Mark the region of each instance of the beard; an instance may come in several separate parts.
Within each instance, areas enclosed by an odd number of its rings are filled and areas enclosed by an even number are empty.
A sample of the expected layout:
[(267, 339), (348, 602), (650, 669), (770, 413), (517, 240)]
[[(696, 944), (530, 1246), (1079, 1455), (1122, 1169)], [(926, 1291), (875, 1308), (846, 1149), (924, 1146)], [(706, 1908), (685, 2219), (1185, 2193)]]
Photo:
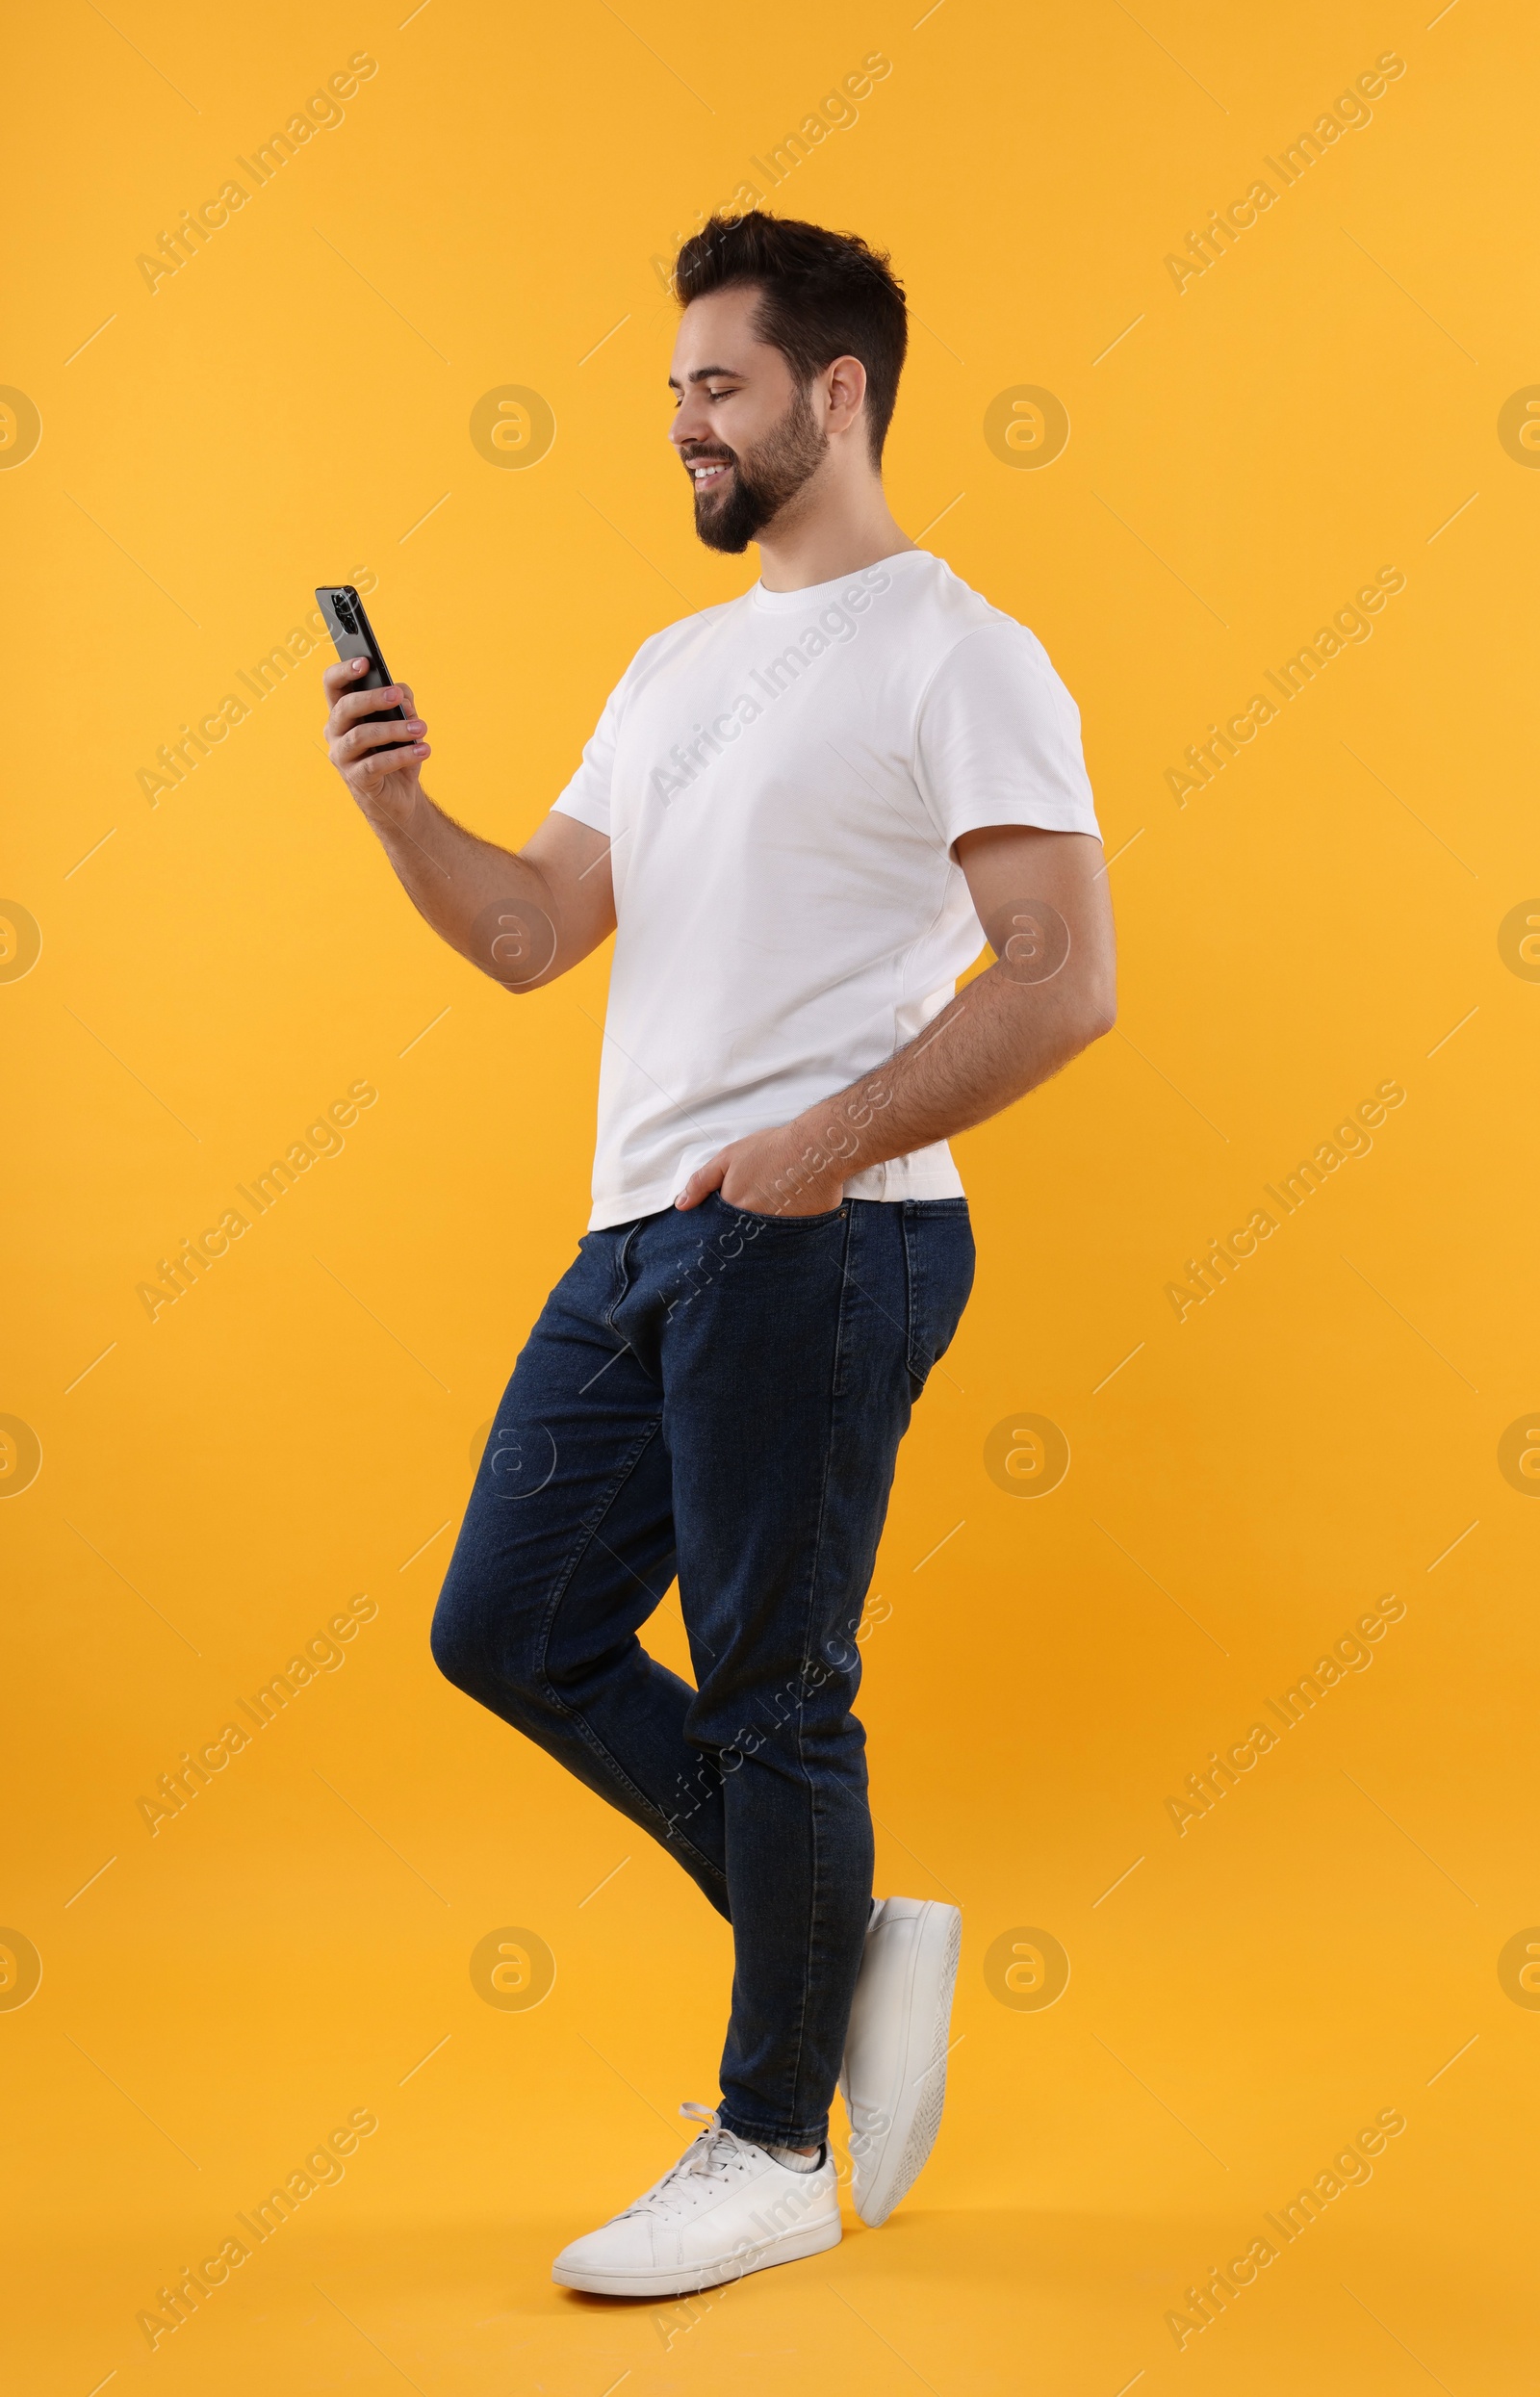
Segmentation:
[(806, 393), (798, 389), (783, 418), (754, 450), (742, 455), (728, 449), (697, 452), (692, 464), (719, 458), (732, 462), (732, 473), (723, 485), (695, 495), (695, 528), (704, 544), (725, 554), (740, 554), (803, 489), (820, 466), (828, 448), (827, 437), (819, 430)]

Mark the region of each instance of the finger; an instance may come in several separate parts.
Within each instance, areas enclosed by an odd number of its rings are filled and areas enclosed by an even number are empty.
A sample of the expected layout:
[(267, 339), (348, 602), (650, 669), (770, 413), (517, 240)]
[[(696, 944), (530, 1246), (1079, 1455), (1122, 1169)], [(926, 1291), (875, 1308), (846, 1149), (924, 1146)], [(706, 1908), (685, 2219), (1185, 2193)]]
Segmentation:
[(386, 786), (400, 779), (410, 782), (420, 773), (427, 754), (426, 743), (398, 750), (376, 750), (372, 758), (359, 758), (357, 764), (345, 764), (337, 770), (356, 798), (377, 798)]
[(409, 743), (399, 743), (364, 754), (351, 760), (336, 760), (340, 771), (348, 776), (364, 773), (389, 773), (414, 764), (427, 754), (427, 742), (420, 740)]
[(350, 763), (337, 760), (338, 768), (349, 787), (372, 797), (396, 775), (415, 775), (430, 753), (427, 743), (421, 742), (372, 753)]
[[(354, 724), (351, 731), (333, 742), (333, 757), (342, 764), (354, 764), (377, 748), (400, 748), (422, 738), (427, 728), (421, 717), (411, 717), (403, 724)], [(402, 744), (402, 734), (408, 736)]]
[(402, 704), (406, 697), (402, 686), (393, 685), (381, 689), (352, 690), (345, 692), (336, 702), (332, 710), (332, 719), (339, 727), (350, 724), (362, 716)]
[(427, 740), (420, 740), (411, 747), (398, 750), (377, 750), (373, 758), (359, 758), (359, 762), (343, 768), (343, 780), (350, 791), (362, 791), (364, 798), (375, 798), (398, 774), (416, 774), (428, 754)]
[(354, 684), (358, 676), (365, 670), (368, 660), (363, 658), (337, 660), (323, 671), (323, 685), (329, 700), (335, 702), (340, 695)]
[(714, 1191), (720, 1188), (728, 1173), (729, 1159), (725, 1150), (692, 1173), (676, 1201), (676, 1208), (680, 1211), (689, 1211)]

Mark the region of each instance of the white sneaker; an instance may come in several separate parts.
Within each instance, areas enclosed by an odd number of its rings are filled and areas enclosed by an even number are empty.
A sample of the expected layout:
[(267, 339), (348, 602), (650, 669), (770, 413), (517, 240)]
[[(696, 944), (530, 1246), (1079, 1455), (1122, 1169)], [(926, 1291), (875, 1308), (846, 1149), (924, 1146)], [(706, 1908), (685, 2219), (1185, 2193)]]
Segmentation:
[(826, 2148), (822, 2162), (810, 2172), (797, 2172), (721, 2126), (716, 2112), (688, 2101), (680, 2110), (706, 2126), (678, 2162), (657, 2182), (612, 2221), (568, 2245), (554, 2260), (552, 2277), (555, 2282), (586, 2292), (624, 2297), (658, 2297), (697, 2293), (766, 2267), (809, 2256), (838, 2244), (841, 2235), (836, 2169)]
[(852, 2197), (860, 2219), (871, 2228), (884, 2223), (922, 2171), (937, 2134), (944, 2099), (950, 2014), (960, 1953), (962, 1923), (959, 1909), (937, 1902), (890, 1897), (878, 1903), (871, 1918), (852, 2009), (839, 2085), (851, 2126)]

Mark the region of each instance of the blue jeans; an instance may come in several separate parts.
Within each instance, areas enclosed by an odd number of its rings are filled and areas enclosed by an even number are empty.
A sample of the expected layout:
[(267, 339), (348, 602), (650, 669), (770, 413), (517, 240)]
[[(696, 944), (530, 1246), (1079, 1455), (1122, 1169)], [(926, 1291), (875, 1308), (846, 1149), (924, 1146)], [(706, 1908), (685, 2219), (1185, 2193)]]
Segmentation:
[[(688, 1214), (671, 1210), (585, 1235), (523, 1350), (490, 1434), (432, 1627), (433, 1656), (452, 1683), (528, 1737), (675, 1856), (734, 1930), (732, 2012), (720, 2072), (723, 2122), (748, 2140), (808, 2147), (825, 2138), (869, 1911), (872, 1853), (856, 1637), (886, 1513), (898, 1446), (931, 1366), (949, 1345), (972, 1285), (974, 1251), (965, 1200), (851, 1201), (812, 1218), (745, 1215), (714, 1196)], [(653, 1660), (636, 1637), (677, 1576), (696, 1688)]]

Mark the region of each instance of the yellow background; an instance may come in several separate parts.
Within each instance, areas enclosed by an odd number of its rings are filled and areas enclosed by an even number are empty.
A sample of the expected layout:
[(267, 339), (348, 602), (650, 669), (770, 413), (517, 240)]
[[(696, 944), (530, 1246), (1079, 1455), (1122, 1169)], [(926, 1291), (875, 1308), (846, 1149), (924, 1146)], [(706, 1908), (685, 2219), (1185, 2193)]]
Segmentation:
[[(1540, 2021), (1497, 1959), (1540, 1915), (1532, 1818), (1533, 1559), (1540, 1510), (1498, 1467), (1501, 1435), (1533, 1404), (1534, 987), (1500, 951), (1499, 924), (1533, 894), (1534, 476), (1497, 437), (1502, 403), (1534, 380), (1533, 23), (1515, 6), (1158, 6), (691, 11), (661, 5), (208, 8), (63, 0), (12, 38), (5, 382), (41, 412), (41, 444), (1, 477), (10, 673), (8, 898), (42, 927), (38, 965), (1, 989), (12, 1279), (1, 1405), (41, 1439), (41, 1472), (0, 1507), (7, 1576), (4, 1920), (42, 1956), (41, 1988), (1, 2016), (13, 2386), (45, 2397), (93, 2390), (697, 2390), (1387, 2392), (1523, 2387)], [(153, 808), (136, 778), (305, 616), (316, 580), (373, 574), (373, 620), (430, 720), (433, 793), (481, 832), (517, 842), (550, 805), (636, 643), (754, 574), (699, 548), (665, 434), (672, 308), (652, 263), (874, 50), (893, 68), (772, 200), (890, 247), (915, 317), (887, 477), (900, 522), (1040, 634), (1082, 708), (1121, 931), (1121, 1027), (1055, 1084), (959, 1145), (982, 1254), (976, 1298), (902, 1456), (865, 1657), (882, 1887), (957, 1898), (966, 1920), (947, 2122), (924, 2182), (889, 2227), (696, 2308), (622, 2309), (552, 2290), (549, 2255), (661, 2171), (712, 2082), (731, 1967), (727, 1932), (660, 1853), (433, 1673), (425, 1634), (480, 1426), (584, 1219), (605, 959), (525, 1004), (479, 981), (417, 921), (320, 750), (320, 650)], [(134, 2317), (357, 2107), (379, 2118), (346, 2170), (151, 2355)], [(1389, 1077), (1406, 1103), (1212, 1300), (1178, 1323), (1163, 1286)], [(1356, 2187), (1180, 2352), (1163, 2316), (1385, 2107), (1408, 2125)], [(135, 1288), (360, 1077), (379, 1100), (201, 1282), (151, 1324)], [(1175, 805), (1166, 773), (1383, 566), (1406, 588), (1213, 786)], [(317, 1684), (153, 1838), (136, 1803), (359, 1591), (379, 1611)], [(1404, 1619), (1215, 1811), (1178, 1836), (1165, 1802), (1389, 1590)], [(361, 50), (379, 71), (192, 262), (150, 293), (135, 261)], [(1388, 50), (1407, 70), (1211, 270), (1179, 292), (1164, 260)], [(504, 383), (543, 394), (558, 433), (537, 466), (499, 472), (470, 443), (475, 402)], [(1050, 467), (1015, 471), (985, 444), (985, 411), (1016, 384), (1057, 394), (1072, 433)], [(558, 1966), (540, 2007), (497, 2011), (471, 1985), (475, 1944), (508, 1924), (534, 1930)], [(989, 1480), (987, 1435), (1022, 1409), (1063, 1429), (1070, 1471), (1035, 1502)], [(1051, 2007), (1008, 2007), (984, 1973), (992, 1943), (1028, 1925), (1062, 1943), (1072, 1976)]]

